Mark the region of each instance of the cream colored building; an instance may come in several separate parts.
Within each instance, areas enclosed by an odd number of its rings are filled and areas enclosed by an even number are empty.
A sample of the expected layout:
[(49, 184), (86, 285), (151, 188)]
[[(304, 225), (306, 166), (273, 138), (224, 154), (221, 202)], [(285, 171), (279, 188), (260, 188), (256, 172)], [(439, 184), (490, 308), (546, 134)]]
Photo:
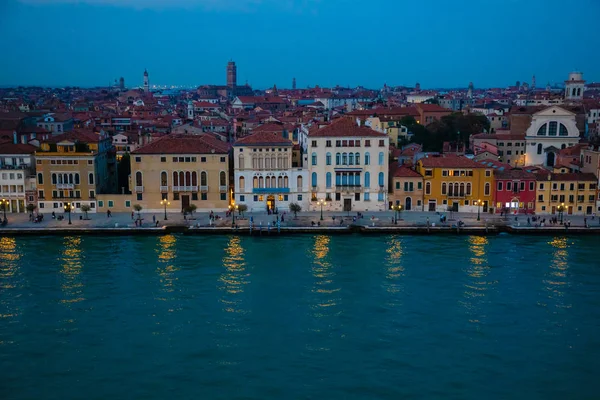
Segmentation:
[(541, 214), (551, 214), (555, 215), (559, 213), (560, 207), (564, 205), (564, 216), (573, 215), (590, 215), (594, 213), (596, 207), (597, 177), (591, 173), (551, 173), (541, 172), (536, 175), (537, 184), (536, 193), (536, 213)]
[(229, 145), (208, 134), (198, 135), (173, 134), (157, 139), (131, 153), (131, 185), (133, 203), (143, 206), (142, 212), (155, 213), (165, 211), (160, 201), (165, 199), (170, 203), (167, 207), (167, 211), (180, 212), (193, 203), (199, 211), (223, 211), (228, 209), (230, 196), (229, 189)]
[(303, 209), (307, 209), (309, 200), (308, 183), (308, 170), (304, 168), (292, 167), (292, 154), (293, 145), (291, 140), (284, 138), (282, 132), (258, 132), (238, 140), (234, 146), (235, 186), (235, 196), (236, 204), (246, 204), (249, 211), (288, 211), (290, 203), (299, 203)]
[(316, 200), (323, 199), (328, 203), (323, 210), (340, 211), (381, 211), (387, 209), (388, 161), (389, 137), (385, 134), (364, 126), (359, 126), (352, 118), (341, 118), (317, 130), (311, 130), (308, 136), (308, 150), (305, 155), (304, 165), (308, 165), (309, 175), (309, 190), (311, 194), (310, 210), (321, 210)]
[(35, 163), (33, 155), (36, 148), (28, 144), (21, 144), (5, 143), (0, 146), (0, 199), (4, 200), (8, 202), (6, 211), (15, 213), (19, 212), (22, 213), (26, 211), (26, 205), (32, 203), (37, 206), (35, 192)]
[(76, 130), (51, 137), (41, 144), (35, 155), (36, 161), (36, 172), (38, 212), (42, 213), (63, 212), (66, 203), (71, 203), (73, 213), (81, 212), (82, 205), (88, 205), (92, 213), (96, 212), (97, 204), (96, 197), (98, 193), (107, 193), (116, 191), (116, 158), (109, 135), (102, 131), (98, 133), (82, 130)]

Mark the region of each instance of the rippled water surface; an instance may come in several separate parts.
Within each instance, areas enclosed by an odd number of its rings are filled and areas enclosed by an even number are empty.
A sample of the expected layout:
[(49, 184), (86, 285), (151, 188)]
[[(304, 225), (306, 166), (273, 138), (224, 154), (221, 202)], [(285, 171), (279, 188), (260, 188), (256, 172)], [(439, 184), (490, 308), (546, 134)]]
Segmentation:
[(339, 236), (302, 236), (269, 238), (176, 236), (150, 237), (84, 237), (0, 238), (0, 399), (377, 399), (442, 398), (479, 399), (597, 399), (600, 395), (600, 266), (598, 238), (479, 237)]

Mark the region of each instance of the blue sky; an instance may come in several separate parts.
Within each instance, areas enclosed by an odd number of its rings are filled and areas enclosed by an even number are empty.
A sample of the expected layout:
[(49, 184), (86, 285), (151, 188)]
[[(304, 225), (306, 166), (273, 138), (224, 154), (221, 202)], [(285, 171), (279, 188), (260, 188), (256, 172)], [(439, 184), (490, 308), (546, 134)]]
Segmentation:
[(289, 87), (296, 76), (298, 87), (343, 85), (375, 87), (421, 83), (422, 87), (465, 87), (472, 80), (476, 87), (506, 86), (518, 80), (530, 82), (534, 73), (539, 85), (563, 81), (572, 69), (582, 70), (587, 81), (600, 81), (600, 51), (598, 47), (600, 0), (406, 0), (0, 0), (0, 49), (3, 55), (0, 65), (0, 84), (79, 85), (83, 86), (104, 85), (123, 75), (128, 86), (141, 85), (144, 67), (149, 70), (151, 83), (185, 85), (225, 83), (225, 65), (230, 58), (237, 62), (239, 83), (247, 81), (256, 88)]

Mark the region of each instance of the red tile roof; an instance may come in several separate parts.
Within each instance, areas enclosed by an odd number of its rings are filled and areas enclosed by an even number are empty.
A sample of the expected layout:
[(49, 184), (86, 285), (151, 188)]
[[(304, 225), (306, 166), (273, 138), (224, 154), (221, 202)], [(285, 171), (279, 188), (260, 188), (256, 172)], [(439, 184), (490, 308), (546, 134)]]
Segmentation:
[(0, 143), (0, 154), (6, 155), (29, 154), (33, 154), (37, 147), (27, 144), (18, 144), (8, 143), (4, 143)]
[(523, 169), (515, 168), (516, 169), (500, 170), (495, 170), (494, 173), (495, 178), (503, 180), (506, 179), (513, 179), (532, 180), (536, 180), (536, 175)]
[(393, 176), (394, 177), (399, 177), (422, 178), (422, 176), (411, 168), (404, 165), (402, 165), (394, 171)]
[(172, 134), (163, 136), (136, 150), (131, 154), (210, 154), (214, 153), (221, 154), (227, 154), (229, 149), (228, 144), (209, 135), (196, 135)]
[(65, 140), (70, 141), (84, 143), (96, 143), (100, 141), (100, 135), (90, 130), (75, 130), (52, 136), (43, 142), (50, 143), (58, 143)]
[(429, 156), (420, 160), (423, 166), (427, 168), (444, 168), (442, 167), (451, 168), (485, 168), (485, 166), (478, 163), (468, 158), (463, 156), (451, 155), (443, 155)]
[(237, 140), (234, 146), (257, 145), (264, 145), (269, 146), (273, 145), (282, 146), (292, 146), (292, 141), (283, 137), (281, 132), (270, 132), (264, 131), (262, 132), (257, 132), (243, 138)]
[(353, 118), (339, 118), (323, 128), (316, 130), (310, 130), (309, 135), (311, 137), (374, 137), (385, 138), (387, 135), (364, 126), (358, 126)]
[[(592, 173), (553, 173), (541, 171), (535, 174), (538, 181), (548, 181), (546, 180), (555, 181), (597, 181), (597, 177)], [(550, 179), (547, 178), (550, 176)]]

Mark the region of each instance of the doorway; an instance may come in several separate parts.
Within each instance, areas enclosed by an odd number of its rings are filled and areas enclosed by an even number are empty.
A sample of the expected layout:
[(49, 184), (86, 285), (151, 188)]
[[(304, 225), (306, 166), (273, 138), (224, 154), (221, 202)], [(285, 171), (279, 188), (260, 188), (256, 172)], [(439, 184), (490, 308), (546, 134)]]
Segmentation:
[(488, 211), (488, 202), (486, 199), (483, 203), (483, 207), (482, 211), (485, 213), (489, 212)]
[(267, 210), (272, 211), (274, 211), (275, 207), (275, 199), (274, 195), (271, 195), (267, 196)]
[(344, 199), (344, 211), (349, 212), (350, 212), (352, 208), (351, 203), (351, 199)]
[(556, 214), (556, 206), (552, 206), (551, 214), (552, 212), (552, 214)]
[(185, 210), (190, 204), (190, 196), (188, 195), (182, 195), (181, 198), (182, 206), (182, 210)]
[(568, 215), (572, 215), (573, 213), (573, 206), (568, 206)]
[(429, 200), (428, 207), (428, 211), (433, 212), (437, 211), (436, 210), (436, 201), (434, 200)]
[(405, 202), (405, 209), (406, 211), (410, 211), (412, 207), (412, 201), (411, 197), (406, 197)]
[(547, 155), (547, 166), (552, 167), (554, 166), (555, 162), (555, 154), (552, 152), (548, 152)]

